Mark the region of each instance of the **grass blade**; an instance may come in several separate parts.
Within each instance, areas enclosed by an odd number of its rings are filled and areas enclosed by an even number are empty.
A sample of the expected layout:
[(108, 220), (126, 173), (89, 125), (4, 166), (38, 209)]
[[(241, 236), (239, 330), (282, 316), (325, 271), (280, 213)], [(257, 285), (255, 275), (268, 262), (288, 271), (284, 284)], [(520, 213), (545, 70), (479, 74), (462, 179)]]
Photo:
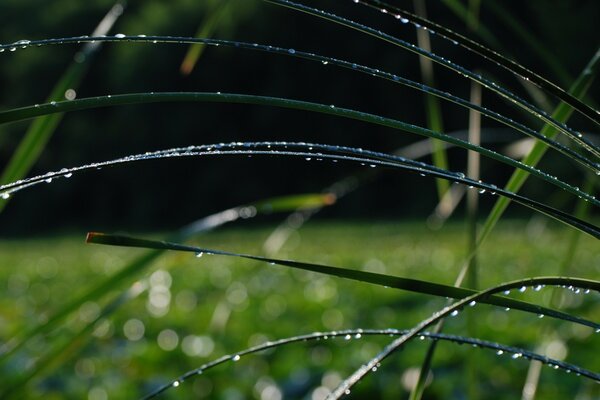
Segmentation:
[(381, 363), (386, 358), (402, 347), (405, 343), (416, 337), (421, 331), (434, 324), (451, 315), (456, 316), (463, 307), (474, 301), (479, 302), (485, 301), (495, 294), (517, 288), (525, 288), (540, 285), (571, 285), (574, 287), (578, 287), (591, 289), (590, 285), (597, 291), (600, 287), (600, 281), (590, 281), (573, 278), (551, 277), (544, 277), (542, 278), (531, 278), (505, 283), (482, 291), (457, 301), (450, 305), (435, 313), (430, 317), (422, 321), (411, 329), (405, 334), (388, 345), (375, 357), (355, 371), (351, 376), (342, 382), (328, 398), (334, 399), (338, 399), (349, 393), (351, 388)]
[[(180, 37), (152, 36), (124, 36), (120, 35), (112, 37), (78, 37), (32, 41), (28, 46), (58, 45), (62, 44), (86, 42), (139, 42), (143, 43), (204, 44), (219, 46), (227, 46), (290, 56), (309, 60), (354, 70), (413, 88), (457, 104), (468, 109), (474, 109), (486, 116), (529, 136), (533, 137), (547, 144), (577, 162), (596, 172), (600, 172), (600, 164), (591, 160), (568, 147), (563, 145), (540, 134), (534, 130), (516, 122), (509, 118), (485, 108), (471, 103), (461, 98), (440, 90), (380, 70), (333, 58), (286, 48), (234, 41), (211, 39)], [(0, 123), (11, 122), (11, 119), (0, 120)], [(0, 45), (0, 49), (9, 47), (12, 45)]]
[(383, 126), (441, 140), (466, 149), (476, 151), (488, 157), (526, 171), (575, 195), (586, 198), (595, 205), (600, 205), (599, 201), (583, 192), (579, 189), (565, 183), (531, 166), (500, 154), (496, 152), (454, 137), (393, 119), (354, 110), (317, 103), (281, 98), (263, 96), (221, 93), (191, 92), (154, 92), (101, 96), (53, 103), (19, 108), (0, 112), (0, 123), (12, 122), (60, 112), (74, 111), (100, 107), (161, 102), (182, 102), (186, 101), (205, 102), (220, 102), (265, 105), (314, 112), (352, 119)]
[(198, 156), (249, 155), (260, 155), (302, 157), (309, 160), (313, 157), (337, 161), (357, 162), (364, 165), (387, 167), (419, 173), (421, 175), (450, 180), (467, 185), (471, 188), (476, 188), (482, 193), (488, 191), (494, 195), (505, 196), (522, 205), (544, 214), (600, 239), (600, 229), (589, 222), (581, 220), (566, 213), (542, 203), (483, 182), (465, 178), (464, 174), (445, 171), (424, 163), (391, 155), (347, 147), (305, 143), (281, 142), (234, 142), (229, 144), (222, 143), (215, 145), (192, 146), (145, 153), (99, 163), (94, 163), (69, 169), (64, 168), (57, 172), (50, 172), (46, 174), (8, 184), (0, 187), (0, 196), (5, 197), (17, 191), (43, 182), (50, 183), (56, 178), (69, 177), (75, 172), (133, 162), (166, 158)]
[[(34, 120), (0, 176), (0, 185), (21, 179), (28, 173), (42, 152), (50, 138), (58, 126), (64, 114), (60, 113), (50, 115), (40, 116)], [(100, 48), (100, 43), (87, 43), (75, 56), (73, 61), (53, 89), (46, 102), (61, 100), (68, 96), (74, 96), (75, 90), (79, 85), (94, 55)], [(118, 1), (110, 10), (102, 20), (92, 34), (92, 36), (101, 36), (108, 33), (123, 11), (123, 3)], [(7, 204), (7, 201), (0, 202), (0, 213)]]
[[(325, 332), (318, 332), (291, 337), (268, 342), (228, 355), (223, 356), (188, 372), (143, 397), (144, 400), (152, 399), (170, 389), (178, 386), (193, 377), (202, 374), (219, 365), (232, 361), (236, 361), (245, 356), (291, 344), (310, 341), (316, 341), (326, 338), (343, 338), (348, 341), (355, 337), (372, 336), (400, 336), (406, 334), (407, 330), (387, 329), (383, 330), (371, 329), (352, 329), (348, 330)], [(546, 364), (553, 365), (569, 373), (574, 372), (594, 380), (600, 380), (600, 375), (591, 371), (575, 365), (552, 359), (540, 354), (520, 348), (504, 345), (499, 343), (482, 340), (476, 338), (428, 332), (420, 332), (420, 338), (436, 341), (441, 340), (461, 344), (467, 344), (477, 348), (481, 348), (513, 355), (510, 359), (514, 360), (520, 358), (536, 360)]]
[[(598, 125), (600, 125), (600, 113), (584, 103), (579, 99), (548, 80), (510, 59), (495, 51), (489, 49), (477, 42), (440, 25), (428, 20), (422, 16), (413, 14), (405, 10), (390, 5), (378, 0), (359, 0), (361, 4), (369, 5), (379, 10), (383, 8), (396, 13), (405, 19), (434, 31), (441, 37), (445, 38), (490, 61), (521, 78), (534, 84), (572, 107)], [(519, 31), (523, 40), (530, 43), (532, 49), (536, 49), (551, 66), (556, 65), (556, 57), (543, 53), (544, 46), (540, 46), (522, 29), (521, 25), (515, 24), (512, 18), (505, 16), (504, 21), (510, 20), (512, 28)], [(459, 6), (463, 7), (460, 13), (469, 22), (471, 13), (466, 11), (461, 3), (445, 0), (445, 4), (454, 3), (454, 9)], [(491, 6), (500, 14), (500, 6)], [(564, 77), (563, 73), (559, 74)]]
[(419, 47), (377, 30), (347, 19), (337, 16), (337, 15), (286, 0), (263, 0), (271, 3), (282, 6), (327, 20), (343, 26), (348, 27), (403, 48), (407, 50), (429, 58), (433, 61), (448, 68), (453, 71), (481, 84), (484, 87), (496, 93), (507, 100), (512, 104), (524, 110), (560, 131), (589, 151), (597, 157), (600, 157), (600, 149), (596, 145), (585, 138), (581, 133), (573, 131), (563, 123), (553, 118), (544, 111), (536, 107), (499, 85), (489, 80), (443, 58), (434, 54), (425, 51)]
[[(467, 298), (483, 303), (525, 311), (534, 313), (538, 315), (542, 314), (588, 326), (600, 330), (600, 324), (554, 310), (549, 309), (536, 305), (503, 297), (491, 296), (486, 292), (481, 293), (473, 290), (413, 279), (311, 263), (279, 259), (198, 247), (171, 242), (143, 239), (128, 236), (91, 232), (86, 237), (86, 243), (160, 250), (167, 250), (189, 252), (196, 255), (201, 254), (216, 255), (254, 260), (329, 275), (382, 286), (437, 296), (459, 299), (461, 304)], [(560, 285), (567, 281), (572, 285), (580, 288), (600, 291), (600, 282), (573, 278), (538, 278), (521, 282), (522, 284), (517, 286), (513, 285), (497, 292), (532, 283), (533, 286), (548, 284)]]

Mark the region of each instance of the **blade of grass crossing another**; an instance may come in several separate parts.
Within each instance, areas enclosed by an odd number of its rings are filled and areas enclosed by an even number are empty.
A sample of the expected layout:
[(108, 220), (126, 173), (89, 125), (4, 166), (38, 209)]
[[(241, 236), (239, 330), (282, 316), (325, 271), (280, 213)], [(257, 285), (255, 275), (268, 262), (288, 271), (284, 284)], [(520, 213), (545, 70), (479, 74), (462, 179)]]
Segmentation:
[[(42, 152), (61, 121), (64, 114), (58, 113), (37, 117), (31, 124), (17, 148), (0, 176), (0, 185), (21, 179), (26, 176)], [(48, 97), (47, 102), (62, 100), (66, 98), (70, 100), (76, 96), (76, 91), (94, 55), (100, 49), (100, 43), (88, 43), (75, 55), (72, 63), (59, 80)], [(92, 34), (92, 36), (99, 36), (107, 34), (119, 17), (123, 13), (124, 3), (119, 0), (110, 10), (102, 20)], [(5, 208), (8, 202), (4, 201), (0, 203), (0, 212)]]

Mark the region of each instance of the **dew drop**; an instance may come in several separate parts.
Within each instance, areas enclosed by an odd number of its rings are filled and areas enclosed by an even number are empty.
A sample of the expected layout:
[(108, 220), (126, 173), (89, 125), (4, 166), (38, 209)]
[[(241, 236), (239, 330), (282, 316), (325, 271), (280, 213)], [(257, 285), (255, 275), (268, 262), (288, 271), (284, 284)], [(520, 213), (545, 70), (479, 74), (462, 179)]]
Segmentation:
[(539, 292), (543, 287), (542, 285), (538, 285), (534, 287), (534, 291)]
[(10, 195), (10, 194), (6, 192), (1, 195), (2, 199), (6, 200), (9, 199)]
[(478, 193), (483, 194), (487, 191), (485, 190), (487, 189), (481, 188), (478, 190)]
[(539, 313), (538, 318), (540, 318), (540, 319), (544, 317), (544, 314), (540, 314)]
[(371, 371), (372, 369), (372, 372), (376, 372), (377, 371), (377, 367), (375, 366), (376, 367), (372, 367)]
[(294, 54), (296, 53), (295, 49), (292, 48), (288, 50), (289, 55), (290, 54)]
[(127, 35), (120, 33), (118, 33), (114, 35), (114, 37), (120, 39), (125, 37)]
[(52, 101), (51, 100), (50, 105), (55, 106), (56, 106), (57, 102), (56, 104), (56, 101)]
[(453, 317), (457, 316), (459, 313), (459, 311), (457, 310), (455, 310), (451, 312), (450, 316)]
[(418, 338), (421, 340), (425, 340), (425, 336), (423, 335), (422, 335)]
[(327, 65), (328, 63), (328, 61), (324, 60), (322, 62), (323, 65)]
[(357, 333), (354, 337), (356, 339), (360, 339), (362, 337), (361, 333)]
[(173, 387), (179, 387), (180, 383), (179, 381), (174, 381), (172, 384)]
[(202, 252), (196, 252), (195, 255), (196, 258), (200, 258), (202, 257), (204, 253)]
[(524, 292), (525, 292), (527, 288), (525, 287), (527, 286), (522, 286), (519, 290), (519, 292), (523, 293)]
[(344, 339), (347, 340), (351, 340), (352, 338), (353, 337), (349, 334), (345, 335)]
[(476, 301), (472, 301), (467, 304), (471, 307), (475, 306), (477, 304)]
[(46, 179), (45, 180), (46, 183), (51, 183), (53, 179), (54, 178), (48, 178)]
[(517, 359), (523, 356), (522, 355), (521, 353), (516, 353), (512, 355), (511, 358), (513, 359)]
[(495, 353), (498, 355), (501, 355), (505, 352), (503, 350), (499, 350)]
[(510, 290), (506, 290), (502, 293), (504, 293), (504, 295), (509, 295), (510, 294)]
[(16, 51), (16, 47), (11, 47), (10, 46), (9, 51), (12, 52)]
[(351, 393), (350, 389), (346, 389), (344, 393), (347, 395), (349, 395)]
[(235, 362), (239, 361), (241, 357), (238, 355), (236, 355), (231, 359)]

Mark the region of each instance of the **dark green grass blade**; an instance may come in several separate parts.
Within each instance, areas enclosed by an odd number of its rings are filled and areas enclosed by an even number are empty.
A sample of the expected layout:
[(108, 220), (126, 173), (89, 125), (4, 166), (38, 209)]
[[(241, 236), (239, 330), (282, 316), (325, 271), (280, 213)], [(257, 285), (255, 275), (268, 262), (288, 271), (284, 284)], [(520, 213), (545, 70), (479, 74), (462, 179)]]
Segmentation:
[(263, 0), (277, 5), (282, 6), (327, 20), (356, 30), (423, 56), (430, 58), (435, 62), (446, 67), (455, 72), (479, 83), (484, 87), (496, 93), (507, 100), (512, 104), (524, 110), (548, 124), (553, 126), (596, 156), (600, 156), (600, 148), (586, 138), (580, 133), (574, 131), (563, 123), (556, 120), (549, 115), (544, 111), (534, 106), (503, 87), (489, 80), (443, 58), (434, 54), (425, 51), (419, 47), (377, 30), (369, 27), (324, 11), (286, 0)]
[[(585, 96), (596, 74), (597, 69), (600, 67), (600, 51), (598, 51), (572, 86), (570, 91), (572, 95), (581, 98)], [(498, 199), (480, 231), (477, 243), (477, 248), (485, 241), (504, 212), (510, 203), (509, 199)], [(544, 143), (536, 142), (528, 155), (522, 160), (526, 164), (534, 166), (538, 164), (548, 148)], [(519, 191), (530, 175), (522, 170), (515, 170), (505, 187), (508, 190), (515, 193)], [(572, 114), (573, 110), (567, 103), (560, 103), (553, 114), (556, 119), (563, 121), (568, 120)], [(552, 126), (546, 125), (541, 131), (542, 134), (551, 138), (555, 137), (558, 133)]]
[[(492, 50), (473, 40), (420, 16), (378, 0), (360, 0), (359, 3), (370, 6), (378, 10), (385, 9), (390, 13), (398, 15), (405, 19), (434, 31), (439, 36), (445, 38), (490, 61), (521, 78), (527, 80), (571, 106), (596, 124), (600, 126), (600, 113), (584, 103), (579, 99), (545, 78), (526, 68), (520, 64), (504, 56), (498, 52)], [(519, 31), (523, 40), (529, 42), (530, 46), (540, 53), (544, 47), (539, 45), (519, 24), (511, 24), (512, 29)], [(542, 53), (545, 60), (550, 61), (549, 65), (553, 66), (557, 64), (555, 57)], [(492, 6), (498, 13), (502, 12), (500, 6)], [(503, 18), (506, 20), (512, 20), (512, 18)], [(466, 13), (467, 19), (470, 13)], [(560, 76), (564, 77), (562, 71)], [(554, 67), (555, 69), (564, 70)]]
[[(109, 37), (78, 37), (32, 41), (28, 46), (54, 45), (85, 42), (125, 42), (191, 44), (204, 44), (218, 46), (226, 46), (289, 56), (349, 69), (400, 84), (452, 102), (466, 108), (476, 110), (486, 116), (529, 136), (533, 137), (549, 145), (567, 156), (572, 160), (596, 172), (600, 172), (600, 164), (563, 145), (540, 134), (534, 130), (511, 119), (486, 108), (471, 103), (461, 98), (448, 93), (381, 70), (333, 58), (286, 48), (234, 41), (211, 39), (180, 37), (152, 36), (119, 36)], [(11, 45), (0, 45), (0, 49), (4, 47)]]
[(526, 171), (575, 195), (585, 197), (596, 206), (600, 204), (593, 196), (588, 196), (580, 190), (530, 166), (480, 146), (476, 146), (466, 141), (444, 134), (389, 118), (335, 106), (284, 98), (250, 95), (222, 93), (190, 92), (163, 92), (159, 93), (141, 93), (113, 95), (80, 99), (26, 107), (0, 112), (0, 123), (10, 122), (32, 118), (42, 115), (110, 106), (163, 102), (220, 102), (264, 105), (301, 110), (326, 114), (362, 121), (444, 141), (460, 147), (478, 152), (485, 156)]
[(420, 332), (438, 322), (451, 315), (456, 315), (466, 306), (470, 303), (475, 302), (479, 303), (491, 298), (494, 294), (519, 288), (533, 287), (539, 285), (567, 286), (598, 291), (600, 288), (600, 281), (596, 281), (574, 278), (552, 277), (534, 277), (501, 284), (461, 299), (435, 313), (430, 317), (425, 319), (416, 325), (405, 334), (388, 345), (375, 357), (355, 371), (352, 375), (342, 382), (328, 398), (334, 399), (338, 399), (344, 396), (351, 388), (368, 374), (378, 367), (382, 361), (401, 348), (404, 344), (418, 336)]
[[(25, 177), (42, 152), (61, 121), (63, 114), (59, 113), (39, 117), (34, 120), (0, 176), (0, 185), (18, 180)], [(65, 98), (65, 94), (68, 89), (76, 89), (82, 80), (94, 55), (100, 48), (100, 43), (87, 43), (75, 56), (72, 63), (59, 80), (48, 97), (47, 102), (58, 101)], [(123, 4), (119, 0), (111, 9), (98, 25), (92, 36), (99, 36), (108, 33), (123, 11)], [(8, 202), (0, 202), (0, 213)]]
[[(382, 286), (410, 291), (418, 293), (457, 299), (464, 299), (479, 295), (478, 291), (413, 279), (374, 273), (324, 265), (244, 254), (240, 254), (221, 250), (209, 249), (170, 242), (144, 239), (127, 236), (91, 232), (87, 234), (86, 243), (160, 250), (167, 250), (189, 252), (197, 255), (202, 254), (217, 255), (254, 260), (329, 275)], [(600, 329), (600, 324), (544, 307), (508, 298), (495, 296), (483, 296), (477, 298), (478, 302), (517, 309), (527, 312), (551, 316), (559, 319), (578, 323), (596, 329)], [(585, 289), (600, 290), (600, 282), (574, 279), (568, 283)], [(547, 280), (538, 284), (554, 284), (553, 278), (547, 278)]]
[[(22, 347), (29, 340), (40, 334), (48, 333), (57, 326), (60, 322), (86, 302), (92, 300), (97, 301), (110, 292), (121, 287), (124, 283), (128, 283), (145, 269), (162, 254), (162, 251), (154, 251), (141, 256), (128, 264), (115, 274), (93, 285), (80, 295), (70, 301), (54, 314), (44, 323), (27, 330), (23, 330), (16, 333), (13, 338), (0, 346), (0, 364)], [(336, 198), (330, 194), (308, 194), (304, 195), (283, 196), (267, 199), (246, 205), (228, 209), (201, 219), (182, 228), (168, 239), (172, 240), (184, 241), (195, 235), (211, 230), (226, 223), (242, 218), (254, 217), (258, 213), (287, 212), (300, 208), (320, 207), (332, 204)], [(2, 380), (0, 376), (0, 384)]]
[[(235, 361), (245, 356), (257, 353), (269, 349), (275, 349), (289, 344), (333, 338), (342, 338), (349, 340), (366, 336), (400, 336), (409, 332), (405, 330), (389, 329), (380, 330), (376, 329), (353, 329), (337, 331), (322, 332), (300, 335), (268, 342), (228, 355), (223, 356), (185, 373), (176, 379), (160, 387), (143, 398), (145, 400), (151, 399), (170, 389), (178, 386), (193, 377), (204, 373), (217, 366), (231, 361)], [(504, 354), (513, 355), (509, 360), (515, 360), (521, 358), (536, 360), (550, 365), (554, 365), (568, 373), (575, 373), (597, 381), (600, 380), (600, 374), (594, 372), (575, 365), (552, 359), (540, 354), (520, 348), (470, 337), (428, 332), (419, 332), (422, 339), (449, 341), (458, 344), (468, 344), (475, 348), (487, 349)]]
[[(424, 176), (446, 179), (467, 185), (471, 188), (476, 188), (482, 193), (488, 191), (493, 194), (505, 196), (522, 205), (544, 214), (600, 239), (600, 229), (589, 222), (581, 220), (564, 212), (523, 196), (498, 188), (494, 185), (466, 178), (463, 174), (446, 171), (424, 163), (392, 155), (347, 147), (307, 143), (281, 142), (234, 142), (229, 144), (190, 146), (183, 148), (177, 148), (128, 156), (123, 158), (66, 169), (30, 178), (7, 185), (0, 186), (0, 195), (4, 197), (19, 190), (44, 182), (51, 182), (56, 178), (71, 176), (74, 172), (140, 161), (160, 159), (170, 159), (174, 157), (242, 155), (261, 155), (295, 157), (301, 157), (309, 160), (313, 157), (335, 161), (345, 161), (358, 163), (374, 167), (379, 166), (419, 173)], [(592, 197), (593, 201), (597, 203), (596, 199)]]

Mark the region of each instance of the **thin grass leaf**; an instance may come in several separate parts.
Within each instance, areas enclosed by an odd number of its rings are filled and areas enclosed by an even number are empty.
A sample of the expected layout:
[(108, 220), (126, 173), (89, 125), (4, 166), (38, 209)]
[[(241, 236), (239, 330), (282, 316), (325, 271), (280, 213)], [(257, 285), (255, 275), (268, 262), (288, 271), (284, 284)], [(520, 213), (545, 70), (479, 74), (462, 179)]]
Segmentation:
[[(573, 96), (581, 98), (585, 96), (600, 66), (600, 49), (584, 69), (581, 74), (571, 87), (570, 92)], [(479, 234), (477, 248), (485, 241), (510, 203), (509, 199), (498, 199), (486, 220)], [(547, 146), (537, 141), (534, 146), (527, 156), (523, 159), (523, 163), (534, 166), (537, 165), (547, 150)], [(529, 174), (521, 170), (515, 170), (505, 187), (509, 191), (518, 192), (528, 178)], [(572, 114), (573, 110), (570, 106), (565, 103), (560, 103), (553, 114), (556, 119), (563, 121), (568, 120)], [(552, 127), (546, 124), (540, 133), (551, 138), (555, 137), (559, 133)]]
[[(50, 115), (40, 116), (33, 121), (0, 176), (0, 185), (18, 180), (26, 176), (42, 152), (61, 121), (64, 114), (59, 113)], [(54, 87), (46, 102), (62, 100), (69, 96), (75, 96), (75, 92), (83, 78), (95, 53), (100, 49), (101, 42), (96, 43), (87, 43), (80, 51), (75, 54), (73, 62), (65, 72)], [(91, 36), (102, 36), (108, 33), (123, 11), (124, 4), (119, 0), (109, 11), (93, 32)], [(0, 202), (0, 213), (8, 202)]]
[[(216, 255), (253, 260), (329, 275), (382, 286), (442, 297), (461, 299), (469, 298), (481, 295), (477, 291), (419, 280), (330, 266), (326, 265), (273, 258), (198, 247), (171, 242), (144, 239), (121, 235), (108, 234), (96, 232), (89, 232), (86, 238), (86, 243), (126, 247), (189, 252), (197, 255), (201, 254)], [(486, 295), (475, 298), (478, 302), (540, 314), (585, 325), (600, 330), (600, 324), (554, 310), (504, 297)], [(568, 280), (568, 284), (585, 289), (600, 291), (600, 282), (573, 278), (535, 278), (540, 281), (538, 285), (549, 284), (555, 284), (559, 285)]]
[[(150, 36), (132, 36), (119, 35), (112, 37), (78, 37), (32, 41), (27, 46), (58, 45), (72, 43), (105, 41), (114, 42), (170, 43), (182, 44), (187, 43), (205, 44), (217, 46), (231, 46), (237, 48), (262, 51), (315, 61), (328, 65), (329, 64), (378, 77), (389, 81), (419, 90), (462, 106), (468, 109), (475, 109), (488, 117), (498, 121), (520, 132), (537, 139), (547, 144), (575, 161), (597, 173), (600, 173), (600, 164), (591, 160), (566, 146), (545, 137), (534, 130), (516, 122), (509, 118), (483, 107), (470, 103), (463, 99), (446, 92), (380, 70), (341, 60), (312, 53), (301, 52), (294, 49), (234, 41), (211, 39), (180, 37)], [(7, 48), (13, 45), (0, 45), (0, 49)], [(13, 122), (9, 120), (0, 120), (0, 123)]]
[(476, 188), (482, 193), (488, 191), (493, 195), (505, 196), (522, 205), (560, 221), (595, 237), (600, 239), (600, 228), (586, 221), (581, 220), (545, 204), (499, 188), (494, 185), (466, 178), (463, 173), (457, 173), (441, 170), (428, 164), (391, 155), (347, 147), (305, 143), (281, 142), (235, 142), (228, 144), (193, 146), (164, 150), (129, 156), (122, 158), (68, 169), (64, 168), (59, 171), (49, 173), (15, 182), (11, 184), (0, 186), (0, 197), (9, 196), (13, 193), (43, 182), (50, 183), (57, 178), (72, 176), (74, 172), (139, 161), (144, 161), (158, 159), (169, 159), (175, 157), (241, 155), (263, 155), (301, 157), (311, 161), (312, 157), (336, 161), (358, 162), (363, 165), (387, 167), (419, 173), (421, 175), (450, 180)]
[[(228, 355), (223, 356), (187, 372), (176, 379), (160, 387), (142, 398), (145, 400), (152, 399), (172, 388), (176, 388), (191, 378), (202, 374), (219, 365), (233, 361), (237, 361), (246, 356), (270, 349), (276, 349), (280, 347), (300, 342), (315, 341), (332, 338), (342, 338), (346, 341), (365, 336), (401, 336), (409, 332), (405, 330), (389, 329), (380, 330), (376, 329), (351, 329), (338, 331), (322, 332), (300, 335), (268, 342)], [(522, 358), (536, 360), (549, 365), (557, 366), (568, 373), (572, 372), (596, 381), (600, 380), (600, 375), (589, 370), (524, 349), (470, 337), (429, 332), (423, 331), (419, 335), (421, 339), (425, 339), (446, 341), (458, 344), (468, 344), (475, 348), (487, 349), (503, 354), (512, 355), (509, 360), (516, 360)]]
[[(210, 38), (216, 31), (222, 18), (226, 16), (230, 11), (231, 0), (219, 0), (215, 5), (214, 2), (212, 8), (205, 17), (198, 30), (195, 36), (198, 37), (206, 37)], [(188, 75), (192, 72), (205, 49), (207, 45), (201, 44), (194, 46), (190, 46), (180, 67), (180, 72), (184, 75)]]
[[(30, 329), (17, 331), (12, 338), (0, 347), (0, 365), (30, 340), (41, 334), (48, 333), (60, 322), (86, 302), (103, 298), (106, 294), (129, 282), (147, 268), (161, 255), (163, 251), (154, 251), (139, 257), (122, 268), (118, 272), (102, 281), (93, 285), (80, 295), (69, 301), (46, 321)], [(313, 194), (285, 196), (266, 199), (253, 203), (228, 209), (201, 219), (183, 227), (169, 238), (169, 240), (184, 241), (194, 236), (216, 228), (226, 223), (255, 216), (259, 214), (269, 214), (273, 212), (288, 212), (298, 208), (320, 207), (332, 204), (336, 199), (330, 194)]]
[[(584, 103), (579, 99), (548, 80), (498, 52), (489, 49), (477, 42), (420, 16), (378, 0), (360, 0), (359, 3), (375, 8), (379, 10), (384, 9), (404, 22), (411, 22), (427, 28), (431, 33), (432, 29), (440, 37), (447, 39), (492, 62), (519, 77), (530, 82), (568, 104), (592, 121), (600, 126), (600, 113)], [(514, 23), (514, 19), (505, 15), (505, 19), (511, 20), (511, 27), (518, 32), (525, 42), (529, 43), (531, 48), (535, 48), (549, 65), (560, 71), (559, 73), (564, 79), (563, 69), (557, 67), (556, 57), (543, 53), (544, 46), (540, 46), (538, 42), (534, 39), (519, 25)], [(445, 3), (468, 22), (471, 14), (461, 3), (456, 1), (444, 0)], [(501, 6), (491, 6), (500, 14)], [(491, 38), (491, 32), (487, 36), (489, 41), (498, 42)], [(268, 0), (272, 2), (281, 0)]]
[[(361, 24), (321, 10), (286, 0), (263, 0), (271, 3), (282, 6), (327, 20), (356, 30), (410, 51), (429, 58), (433, 61), (448, 68), (453, 71), (479, 83), (484, 87), (496, 93), (505, 99), (511, 104), (516, 106), (524, 110), (548, 124), (554, 127), (597, 157), (600, 157), (600, 148), (586, 138), (584, 138), (582, 134), (571, 129), (563, 123), (553, 118), (544, 111), (534, 106), (503, 87), (487, 79), (441, 57), (425, 51), (419, 47), (377, 30)], [(594, 122), (599, 117), (595, 117)]]
[(112, 95), (87, 98), (19, 108), (0, 112), (0, 123), (11, 122), (59, 112), (82, 110), (93, 108), (131, 104), (140, 104), (160, 102), (182, 102), (186, 101), (235, 103), (264, 105), (308, 111), (352, 119), (383, 126), (441, 140), (466, 149), (476, 151), (488, 157), (514, 167), (522, 169), (579, 197), (585, 197), (596, 206), (600, 205), (600, 201), (576, 188), (563, 182), (556, 178), (524, 163), (512, 159), (496, 152), (454, 137), (386, 117), (329, 105), (289, 99), (263, 96), (221, 93), (191, 92), (168, 92), (154, 93), (143, 93)]
[[(600, 281), (593, 281), (574, 278), (550, 277), (535, 277), (506, 283), (487, 289), (457, 301), (435, 313), (430, 317), (422, 321), (411, 329), (405, 334), (388, 345), (378, 355), (362, 366), (338, 386), (327, 399), (338, 399), (350, 393), (351, 388), (368, 374), (378, 367), (383, 360), (401, 348), (404, 344), (413, 339), (423, 330), (432, 325), (449, 316), (457, 316), (463, 307), (473, 302), (481, 302), (486, 300), (497, 293), (518, 289), (543, 285), (564, 286), (566, 285), (583, 289), (600, 290)], [(595, 332), (600, 333), (600, 329)]]

